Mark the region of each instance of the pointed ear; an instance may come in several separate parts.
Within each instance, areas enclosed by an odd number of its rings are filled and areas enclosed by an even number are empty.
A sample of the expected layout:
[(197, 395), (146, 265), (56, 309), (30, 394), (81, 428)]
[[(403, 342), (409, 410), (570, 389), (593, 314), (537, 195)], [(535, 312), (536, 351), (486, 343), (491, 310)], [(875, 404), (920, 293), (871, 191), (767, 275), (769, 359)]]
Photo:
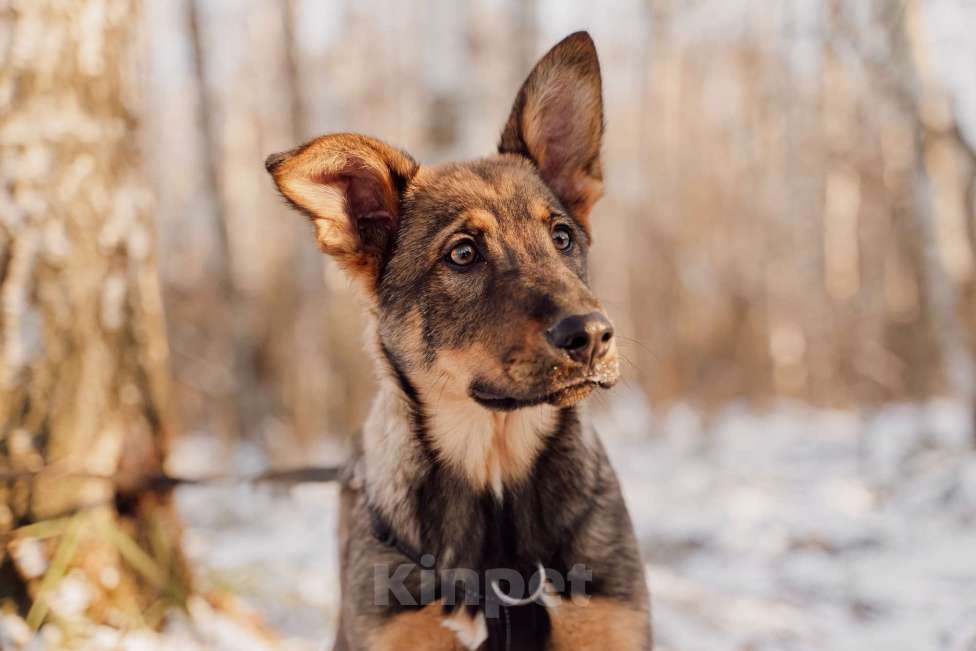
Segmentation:
[(309, 216), (314, 224), (316, 238), (322, 250), (336, 259), (349, 273), (373, 286), (378, 279), (379, 270), (398, 226), (401, 195), (419, 166), (409, 155), (378, 140), (354, 134), (333, 134), (321, 137), (291, 151), (269, 156), (264, 164), (279, 190), (292, 206)]
[(555, 45), (536, 65), (519, 91), (499, 144), (499, 152), (524, 155), (534, 162), (543, 178), (573, 217), (589, 232), (588, 215), (593, 205), (603, 192), (600, 152), (603, 130), (602, 82), (598, 58), (594, 43), (587, 32), (576, 32)]

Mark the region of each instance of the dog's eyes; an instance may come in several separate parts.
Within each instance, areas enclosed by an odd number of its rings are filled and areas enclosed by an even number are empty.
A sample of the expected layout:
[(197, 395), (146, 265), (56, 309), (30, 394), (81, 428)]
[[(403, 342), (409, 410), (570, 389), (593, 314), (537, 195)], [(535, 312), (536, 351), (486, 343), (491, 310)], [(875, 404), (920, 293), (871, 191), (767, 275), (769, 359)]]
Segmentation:
[(447, 259), (452, 265), (459, 267), (465, 267), (470, 265), (478, 260), (479, 256), (478, 250), (473, 241), (469, 240), (464, 240), (453, 247), (448, 254)]
[(552, 232), (552, 239), (557, 250), (565, 252), (569, 250), (572, 246), (573, 242), (572, 234), (568, 226), (560, 224), (555, 227)]

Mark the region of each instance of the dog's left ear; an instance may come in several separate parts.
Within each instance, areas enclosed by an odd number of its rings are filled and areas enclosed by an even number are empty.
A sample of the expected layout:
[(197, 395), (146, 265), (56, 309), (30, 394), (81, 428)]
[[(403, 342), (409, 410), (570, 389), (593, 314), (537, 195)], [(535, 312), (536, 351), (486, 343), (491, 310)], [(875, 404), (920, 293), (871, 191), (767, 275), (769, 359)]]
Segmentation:
[(593, 205), (602, 195), (603, 187), (600, 153), (603, 130), (602, 82), (598, 58), (594, 43), (587, 32), (576, 32), (553, 47), (536, 65), (520, 89), (500, 141), (499, 152), (524, 155), (534, 162), (543, 178), (572, 216), (589, 232), (588, 216)]

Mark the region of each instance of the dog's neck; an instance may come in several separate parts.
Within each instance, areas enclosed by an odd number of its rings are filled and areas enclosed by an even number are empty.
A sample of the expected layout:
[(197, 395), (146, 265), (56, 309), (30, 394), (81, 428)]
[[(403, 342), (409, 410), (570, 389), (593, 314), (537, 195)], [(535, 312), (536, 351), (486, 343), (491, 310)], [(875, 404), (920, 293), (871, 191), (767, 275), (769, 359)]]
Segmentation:
[(446, 393), (428, 402), (427, 422), (429, 439), (439, 459), (468, 481), (475, 491), (492, 491), (498, 499), (502, 499), (505, 487), (523, 479), (528, 475), (547, 437), (555, 429), (557, 413), (555, 408), (545, 404), (511, 411), (494, 411), (484, 408), (464, 393)]
[(460, 387), (441, 384), (436, 387), (402, 386), (405, 378), (395, 375), (381, 378), (379, 390), (364, 428), (365, 452), (370, 459), (391, 455), (409, 461), (419, 453), (426, 457), (416, 460), (422, 463), (435, 459), (466, 480), (473, 492), (491, 491), (501, 500), (505, 486), (525, 479), (550, 433), (554, 432), (557, 422), (558, 408), (545, 404), (508, 411), (490, 410), (478, 404)]
[[(481, 406), (468, 396), (465, 387), (442, 381), (428, 386), (410, 378), (389, 359), (384, 359), (380, 376), (379, 389), (363, 429), (363, 456), (366, 484), (371, 503), (389, 516), (411, 514), (415, 509), (415, 489), (437, 463), (465, 482), (470, 492), (493, 494), (498, 501), (503, 500), (507, 488), (527, 479), (548, 438), (558, 427), (559, 409), (546, 404), (510, 411), (494, 411)], [(404, 521), (409, 536), (414, 525)]]

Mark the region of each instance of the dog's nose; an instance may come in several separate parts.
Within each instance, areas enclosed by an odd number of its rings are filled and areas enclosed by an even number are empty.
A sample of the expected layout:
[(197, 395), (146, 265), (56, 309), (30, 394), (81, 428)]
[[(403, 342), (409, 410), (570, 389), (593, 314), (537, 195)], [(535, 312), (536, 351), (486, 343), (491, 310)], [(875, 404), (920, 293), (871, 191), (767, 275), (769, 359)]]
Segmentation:
[(587, 314), (570, 316), (562, 319), (546, 332), (546, 336), (552, 345), (567, 352), (572, 359), (580, 363), (589, 365), (604, 356), (609, 349), (613, 336), (613, 327), (609, 320), (601, 312), (594, 312)]

